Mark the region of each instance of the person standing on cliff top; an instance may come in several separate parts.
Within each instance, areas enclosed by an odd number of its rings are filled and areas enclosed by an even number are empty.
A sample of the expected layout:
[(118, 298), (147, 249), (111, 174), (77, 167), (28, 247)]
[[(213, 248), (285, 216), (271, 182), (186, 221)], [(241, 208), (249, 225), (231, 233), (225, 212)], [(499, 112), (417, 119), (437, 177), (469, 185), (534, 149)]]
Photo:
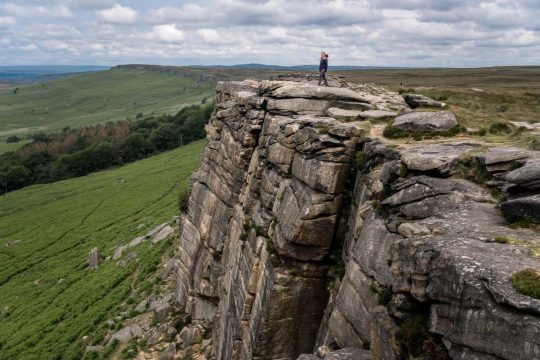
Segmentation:
[(329, 86), (326, 78), (326, 73), (328, 69), (328, 59), (329, 55), (325, 52), (321, 52), (320, 62), (319, 69), (319, 86), (321, 85), (321, 81), (324, 80), (325, 86)]

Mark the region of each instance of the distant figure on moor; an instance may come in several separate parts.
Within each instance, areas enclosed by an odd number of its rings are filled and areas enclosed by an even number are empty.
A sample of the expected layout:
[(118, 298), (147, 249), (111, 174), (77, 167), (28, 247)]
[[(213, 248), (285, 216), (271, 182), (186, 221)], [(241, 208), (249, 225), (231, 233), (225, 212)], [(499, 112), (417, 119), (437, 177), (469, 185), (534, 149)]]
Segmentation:
[(326, 73), (328, 69), (328, 61), (329, 55), (325, 52), (321, 52), (319, 70), (319, 86), (321, 85), (321, 81), (324, 80), (324, 81), (325, 86), (329, 86), (326, 78)]

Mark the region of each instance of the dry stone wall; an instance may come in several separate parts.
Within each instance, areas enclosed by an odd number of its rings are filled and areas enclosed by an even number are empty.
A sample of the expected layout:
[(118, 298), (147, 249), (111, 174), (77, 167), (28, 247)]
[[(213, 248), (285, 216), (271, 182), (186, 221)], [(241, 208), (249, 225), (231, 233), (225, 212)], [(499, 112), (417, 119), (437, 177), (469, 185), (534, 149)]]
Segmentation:
[[(207, 127), (208, 141), (201, 168), (194, 175), (188, 210), (181, 218), (181, 245), (176, 263), (176, 299), (195, 320), (211, 323), (213, 352), (216, 359), (297, 359), (300, 354), (316, 353), (317, 348), (327, 349), (320, 357), (345, 359), (344, 354), (376, 359), (540, 359), (540, 302), (516, 292), (509, 283), (509, 275), (523, 268), (539, 268), (539, 261), (530, 254), (529, 247), (495, 243), (494, 238), (504, 236), (519, 238), (522, 244), (540, 244), (535, 231), (508, 229), (491, 195), (481, 186), (454, 176), (463, 158), (484, 151), (484, 145), (470, 142), (428, 144), (412, 147), (390, 145), (369, 135), (362, 113), (376, 111), (391, 116), (407, 106), (400, 95), (369, 86), (348, 86), (342, 79), (333, 87), (318, 87), (306, 82), (276, 80), (263, 82), (248, 80), (218, 83), (214, 113)], [(307, 359), (318, 355), (302, 355)]]

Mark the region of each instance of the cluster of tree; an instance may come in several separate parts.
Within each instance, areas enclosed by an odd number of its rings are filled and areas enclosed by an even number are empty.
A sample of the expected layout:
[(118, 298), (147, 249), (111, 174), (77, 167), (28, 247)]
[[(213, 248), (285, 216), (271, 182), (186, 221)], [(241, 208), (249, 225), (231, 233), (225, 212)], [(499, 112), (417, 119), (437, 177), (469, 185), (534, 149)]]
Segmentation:
[(17, 151), (6, 153), (0, 156), (0, 194), (36, 183), (47, 183), (78, 176), (82, 176), (92, 172), (134, 161), (187, 144), (205, 137), (204, 125), (208, 122), (213, 110), (213, 104), (204, 104), (199, 106), (195, 105), (184, 108), (175, 115), (140, 117), (135, 122), (129, 121), (113, 122), (74, 129), (65, 128), (62, 132), (55, 134), (38, 134), (33, 137), (33, 141)]

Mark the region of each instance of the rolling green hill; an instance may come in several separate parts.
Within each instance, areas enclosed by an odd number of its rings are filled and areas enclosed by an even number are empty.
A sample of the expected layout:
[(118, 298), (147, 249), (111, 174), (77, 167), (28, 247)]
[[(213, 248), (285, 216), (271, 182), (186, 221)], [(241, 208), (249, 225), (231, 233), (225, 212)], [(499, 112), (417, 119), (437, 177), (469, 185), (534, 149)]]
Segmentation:
[(144, 283), (144, 274), (153, 271), (162, 254), (170, 248), (170, 242), (163, 241), (152, 247), (148, 241), (136, 248), (137, 258), (124, 266), (117, 266), (114, 261), (107, 261), (94, 271), (86, 270), (89, 251), (97, 246), (104, 257), (111, 255), (115, 247), (145, 233), (155, 226), (171, 219), (177, 212), (176, 205), (179, 192), (188, 187), (190, 175), (200, 164), (204, 141), (200, 141), (172, 151), (119, 168), (52, 184), (32, 186), (9, 194), (0, 199), (0, 297), (0, 359), (80, 359), (85, 345), (94, 344), (105, 331), (103, 322), (119, 314), (124, 308), (123, 303), (129, 296), (133, 297), (133, 283)]
[(212, 79), (203, 79), (197, 74), (188, 72), (180, 73), (162, 72), (143, 67), (118, 67), (107, 71), (93, 73), (22, 87), (15, 94), (13, 89), (0, 89), (0, 153), (18, 148), (22, 143), (6, 144), (6, 137), (14, 135), (21, 137), (41, 131), (59, 131), (66, 127), (74, 128), (102, 122), (123, 120), (129, 117), (134, 119), (137, 113), (150, 114), (159, 114), (175, 112), (187, 105), (200, 103), (204, 99), (213, 97), (215, 85)]

